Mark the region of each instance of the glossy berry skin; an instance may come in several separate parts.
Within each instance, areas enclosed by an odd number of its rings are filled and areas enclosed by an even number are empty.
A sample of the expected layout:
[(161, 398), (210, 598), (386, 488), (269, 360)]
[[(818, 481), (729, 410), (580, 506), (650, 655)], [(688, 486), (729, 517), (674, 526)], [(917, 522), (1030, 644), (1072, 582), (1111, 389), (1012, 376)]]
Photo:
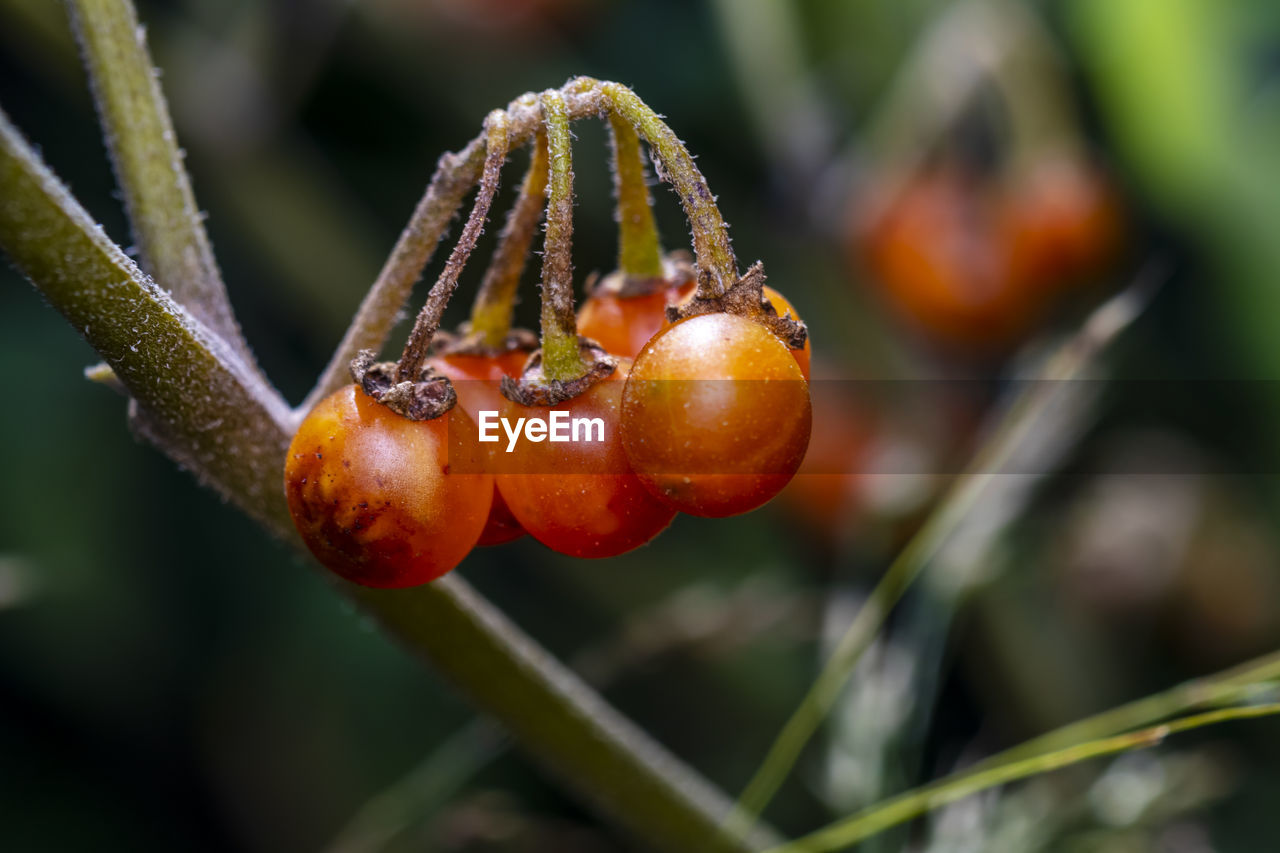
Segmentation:
[(623, 393), (622, 440), (632, 467), (652, 493), (679, 511), (703, 517), (723, 517), (746, 512), (767, 502), (785, 486), (800, 465), (808, 443), (812, 418), (808, 387), (796, 360), (785, 344), (764, 326), (733, 314), (712, 313), (679, 321), (649, 342), (635, 362)]
[(436, 420), (410, 421), (378, 403), (353, 384), (327, 397), (306, 417), (291, 443), (286, 461), (285, 490), (292, 518), (305, 543), (321, 563), (344, 579), (369, 587), (396, 588), (414, 586), (436, 579), (454, 568), (474, 546), (488, 517), (493, 489), (491, 474), (449, 473), (450, 462), (463, 463), (457, 453), (472, 457), (459, 467), (478, 472), (480, 453), (471, 419), (457, 406)]
[(669, 525), (676, 511), (653, 497), (631, 470), (622, 446), (619, 425), (621, 391), (631, 361), (622, 360), (612, 376), (593, 385), (585, 393), (554, 407), (527, 407), (508, 401), (502, 415), (513, 422), (520, 417), (537, 417), (549, 421), (552, 411), (565, 411), (573, 418), (600, 418), (604, 421), (603, 441), (539, 442), (521, 440), (511, 454), (497, 453), (496, 485), (516, 519), (538, 541), (556, 551), (576, 557), (597, 558), (619, 555), (647, 543)]
[[(775, 289), (766, 285), (763, 288), (763, 294), (778, 316), (800, 322), (799, 314), (785, 297)], [(796, 360), (806, 381), (810, 378), (811, 364), (811, 343), (807, 337), (803, 348), (790, 350)]]
[[(429, 363), (453, 382), (458, 398), (458, 403), (474, 421), (478, 421), (480, 410), (500, 411), (506, 402), (499, 391), (502, 376), (518, 377), (529, 354), (521, 350), (511, 350), (494, 355), (453, 354), (433, 357)], [(525, 531), (512, 514), (495, 485), (493, 499), (488, 519), (477, 544), (481, 546), (492, 546), (512, 541), (524, 535)]]
[(650, 339), (667, 324), (665, 312), (667, 305), (678, 304), (693, 293), (695, 285), (690, 282), (680, 286), (666, 287), (656, 292), (632, 296), (625, 296), (599, 289), (584, 301), (578, 312), (577, 327), (579, 334), (597, 341), (607, 352), (633, 360)]

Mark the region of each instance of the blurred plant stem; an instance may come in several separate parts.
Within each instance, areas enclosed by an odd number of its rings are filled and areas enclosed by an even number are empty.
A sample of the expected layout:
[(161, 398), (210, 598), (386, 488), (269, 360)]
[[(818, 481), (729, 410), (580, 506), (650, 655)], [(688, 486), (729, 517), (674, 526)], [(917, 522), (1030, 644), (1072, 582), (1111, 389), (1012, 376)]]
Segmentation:
[(746, 832), (782, 784), (802, 751), (841, 694), (859, 660), (881, 630), (888, 615), (919, 574), (949, 540), (1025, 444), (1043, 429), (1045, 416), (1054, 412), (1064, 383), (1079, 378), (1096, 357), (1137, 317), (1165, 276), (1162, 266), (1149, 266), (1138, 282), (1094, 311), (1080, 331), (1047, 361), (1041, 373), (1012, 404), (997, 430), (953, 484), (936, 509), (890, 566), (835, 648), (814, 683), (784, 727), (741, 796), (729, 822), (734, 833)]
[(1134, 732), (1082, 743), (1026, 758), (964, 771), (875, 805), (842, 821), (792, 842), (771, 849), (768, 853), (825, 853), (846, 848), (873, 835), (937, 808), (994, 787), (1099, 757), (1157, 746), (1170, 735), (1229, 721), (1253, 719), (1280, 714), (1280, 704), (1273, 703), (1222, 709), (1186, 717)]
[[(572, 657), (572, 668), (596, 689), (609, 686), (627, 673), (648, 666), (661, 657), (682, 653), (721, 657), (786, 624), (801, 630), (813, 624), (813, 601), (779, 590), (759, 576), (750, 577), (733, 590), (723, 591), (705, 585), (687, 588), (628, 619), (618, 632)], [(414, 827), (427, 823), (481, 771), (506, 752), (510, 742), (494, 719), (478, 717), (442, 741), (421, 763), (365, 803), (328, 846), (329, 853), (375, 853), (388, 847)]]

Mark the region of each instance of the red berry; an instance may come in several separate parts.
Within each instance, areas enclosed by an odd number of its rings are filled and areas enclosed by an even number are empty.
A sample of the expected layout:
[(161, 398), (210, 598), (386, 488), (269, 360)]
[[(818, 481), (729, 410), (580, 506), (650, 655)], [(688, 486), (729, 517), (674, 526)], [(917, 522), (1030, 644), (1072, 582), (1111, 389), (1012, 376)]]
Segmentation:
[(958, 168), (942, 167), (912, 179), (880, 210), (865, 238), (865, 256), (891, 305), (915, 325), (945, 343), (979, 349), (999, 349), (1015, 341), (1031, 326), (1039, 302), (1037, 290), (1017, 275), (998, 225), (996, 201)]
[[(507, 401), (500, 394), (500, 381), (503, 376), (518, 377), (530, 353), (516, 349), (492, 355), (454, 354), (433, 357), (429, 362), (437, 371), (453, 381), (459, 404), (473, 420), (477, 421), (481, 410), (499, 411)], [(495, 485), (493, 500), (486, 525), (477, 544), (483, 546), (502, 544), (520, 538), (525, 532), (510, 510)]]
[(1072, 158), (1054, 158), (1037, 164), (1028, 176), (1008, 190), (1004, 217), (1023, 276), (1053, 291), (1102, 272), (1116, 259), (1123, 242), (1124, 223), (1119, 196), (1101, 171), (1087, 162)]
[(450, 454), (466, 454), (470, 470), (479, 470), (481, 454), (472, 420), (459, 406), (432, 420), (410, 421), (375, 401), (353, 384), (327, 397), (305, 418), (289, 448), (285, 471), (285, 491), (293, 521), (306, 544), (321, 563), (345, 579), (366, 586), (392, 588), (414, 586), (436, 579), (454, 568), (475, 545), (488, 515), (493, 491), (491, 474), (450, 474)]
[(692, 515), (719, 517), (743, 513), (764, 504), (785, 486), (800, 465), (809, 439), (811, 415), (808, 387), (796, 359), (782, 341), (762, 325), (734, 314), (712, 313), (677, 322), (650, 341), (637, 358), (623, 393), (622, 439), (630, 464), (648, 488), (670, 506)]
[(594, 384), (584, 393), (555, 407), (527, 407), (508, 401), (502, 413), (511, 425), (519, 418), (539, 418), (549, 422), (552, 411), (568, 412), (569, 418), (602, 419), (604, 428), (589, 435), (602, 437), (602, 441), (535, 442), (525, 439), (518, 441), (512, 453), (496, 452), (497, 487), (516, 519), (536, 539), (556, 551), (573, 556), (594, 558), (618, 555), (650, 541), (671, 523), (675, 511), (653, 497), (631, 470), (621, 443), (619, 424), (620, 396), (631, 361), (622, 360), (612, 376)]
[(691, 281), (679, 286), (669, 286), (652, 293), (626, 296), (599, 288), (583, 302), (577, 317), (577, 329), (579, 334), (595, 340), (609, 353), (633, 359), (650, 339), (666, 325), (665, 308), (670, 304), (677, 304), (693, 293), (695, 286)]

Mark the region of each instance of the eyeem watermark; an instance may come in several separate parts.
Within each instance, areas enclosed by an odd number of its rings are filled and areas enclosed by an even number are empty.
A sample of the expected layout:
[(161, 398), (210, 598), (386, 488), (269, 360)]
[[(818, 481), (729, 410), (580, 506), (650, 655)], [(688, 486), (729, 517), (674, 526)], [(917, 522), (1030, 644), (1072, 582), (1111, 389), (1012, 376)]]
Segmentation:
[(500, 426), (507, 439), (506, 453), (511, 453), (522, 436), (529, 441), (539, 443), (543, 441), (558, 442), (603, 442), (605, 425), (603, 418), (572, 417), (567, 411), (552, 411), (548, 420), (538, 417), (519, 417), (512, 423), (511, 419), (502, 416), (495, 410), (480, 410), (478, 414), (479, 442), (497, 442), (502, 439), (498, 431)]

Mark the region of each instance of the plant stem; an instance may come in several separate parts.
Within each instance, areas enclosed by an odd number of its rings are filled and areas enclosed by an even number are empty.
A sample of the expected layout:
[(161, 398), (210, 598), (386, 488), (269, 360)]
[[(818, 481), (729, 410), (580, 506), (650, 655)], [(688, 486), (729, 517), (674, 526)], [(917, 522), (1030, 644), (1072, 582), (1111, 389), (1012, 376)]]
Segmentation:
[(432, 337), (439, 326), (445, 309), (457, 286), (458, 280), (481, 234), (498, 187), (501, 169), (505, 162), (509, 148), (508, 135), (508, 122), (505, 112), (492, 111), (486, 119), (485, 154), (478, 193), (472, 209), (461, 235), (416, 320), (397, 368), (397, 381), (411, 381), (416, 379), (426, 359)]
[[(302, 552), (281, 488), (289, 430), (289, 410), (279, 405), (228, 347), (141, 273), (98, 228), (0, 113), (0, 246), (45, 297), (99, 351), (148, 416), (160, 449)], [(723, 795), (627, 721), (455, 574), (424, 586), (392, 592), (334, 584), (418, 657), (428, 661), (513, 733), (515, 739), (583, 798), (658, 847), (693, 853), (746, 853), (754, 847), (726, 836), (717, 826), (730, 807)]]
[(588, 367), (582, 357), (578, 340), (574, 310), (572, 270), (573, 191), (572, 153), (570, 123), (563, 95), (556, 90), (549, 90), (541, 95), (549, 157), (549, 179), (546, 229), (542, 272), (541, 335), (542, 366), (545, 380), (566, 381), (584, 376)]
[(261, 471), (281, 471), (288, 440), (281, 427), (288, 419), (288, 408), (222, 339), (194, 317), (140, 271), (101, 230), (46, 167), (0, 111), (0, 245), (23, 274), (34, 282), (44, 296), (101, 355), (132, 397), (149, 433), (173, 458), (278, 535), (290, 532), (291, 523), (277, 511), (283, 498), (279, 479), (264, 481)]
[(258, 369), (234, 317), (194, 196), (169, 113), (131, 0), (68, 0), (67, 6), (84, 57), (104, 133), (144, 271), (170, 292), (174, 299), (230, 345), (247, 366)]
[(530, 163), (515, 203), (509, 214), (494, 254), (483, 278), (470, 320), (470, 332), (478, 335), (486, 346), (501, 349), (511, 328), (517, 291), (546, 201), (548, 173), (548, 154), (545, 134), (539, 133), (534, 144)]
[(313, 389), (297, 410), (296, 419), (300, 419), (321, 400), (350, 381), (349, 364), (359, 351), (366, 349), (380, 351), (423, 268), (428, 262), (468, 190), (481, 179), (485, 154), (485, 137), (481, 135), (470, 142), (461, 152), (441, 155), (432, 179), (374, 284), (364, 299), (354, 319)]
[(706, 182), (686, 148), (662, 119), (628, 88), (617, 83), (592, 81), (581, 77), (578, 85), (594, 84), (607, 100), (614, 114), (631, 123), (655, 152), (661, 165), (660, 178), (671, 183), (679, 195), (692, 229), (695, 255), (699, 272), (698, 295), (707, 298), (719, 297), (738, 280), (737, 267), (726, 226)]
[(663, 259), (646, 178), (646, 162), (635, 127), (612, 114), (609, 118), (613, 156), (613, 169), (619, 228), (618, 269), (629, 279), (648, 280), (661, 279), (663, 275)]
[(1031, 382), (1010, 408), (998, 430), (955, 481), (938, 506), (889, 567), (840, 641), (810, 688), (773, 743), (767, 755), (741, 795), (730, 821), (733, 832), (744, 832), (768, 804), (840, 694), (861, 657), (877, 635), (893, 607), (954, 532), (1026, 439), (1034, 434), (1044, 416), (1053, 411), (1060, 384), (1077, 378), (1105, 347), (1136, 317), (1165, 273), (1151, 265), (1137, 283), (1096, 310), (1077, 335), (1066, 343), (1047, 363), (1039, 378)]
[(994, 787), (1096, 758), (1156, 746), (1170, 735), (1229, 721), (1261, 718), (1280, 714), (1280, 704), (1265, 704), (1222, 709), (1187, 717), (1149, 728), (1103, 739), (1086, 742), (1029, 758), (982, 769), (964, 771), (877, 804), (815, 833), (771, 849), (768, 853), (826, 853), (846, 848), (878, 833), (935, 809)]

